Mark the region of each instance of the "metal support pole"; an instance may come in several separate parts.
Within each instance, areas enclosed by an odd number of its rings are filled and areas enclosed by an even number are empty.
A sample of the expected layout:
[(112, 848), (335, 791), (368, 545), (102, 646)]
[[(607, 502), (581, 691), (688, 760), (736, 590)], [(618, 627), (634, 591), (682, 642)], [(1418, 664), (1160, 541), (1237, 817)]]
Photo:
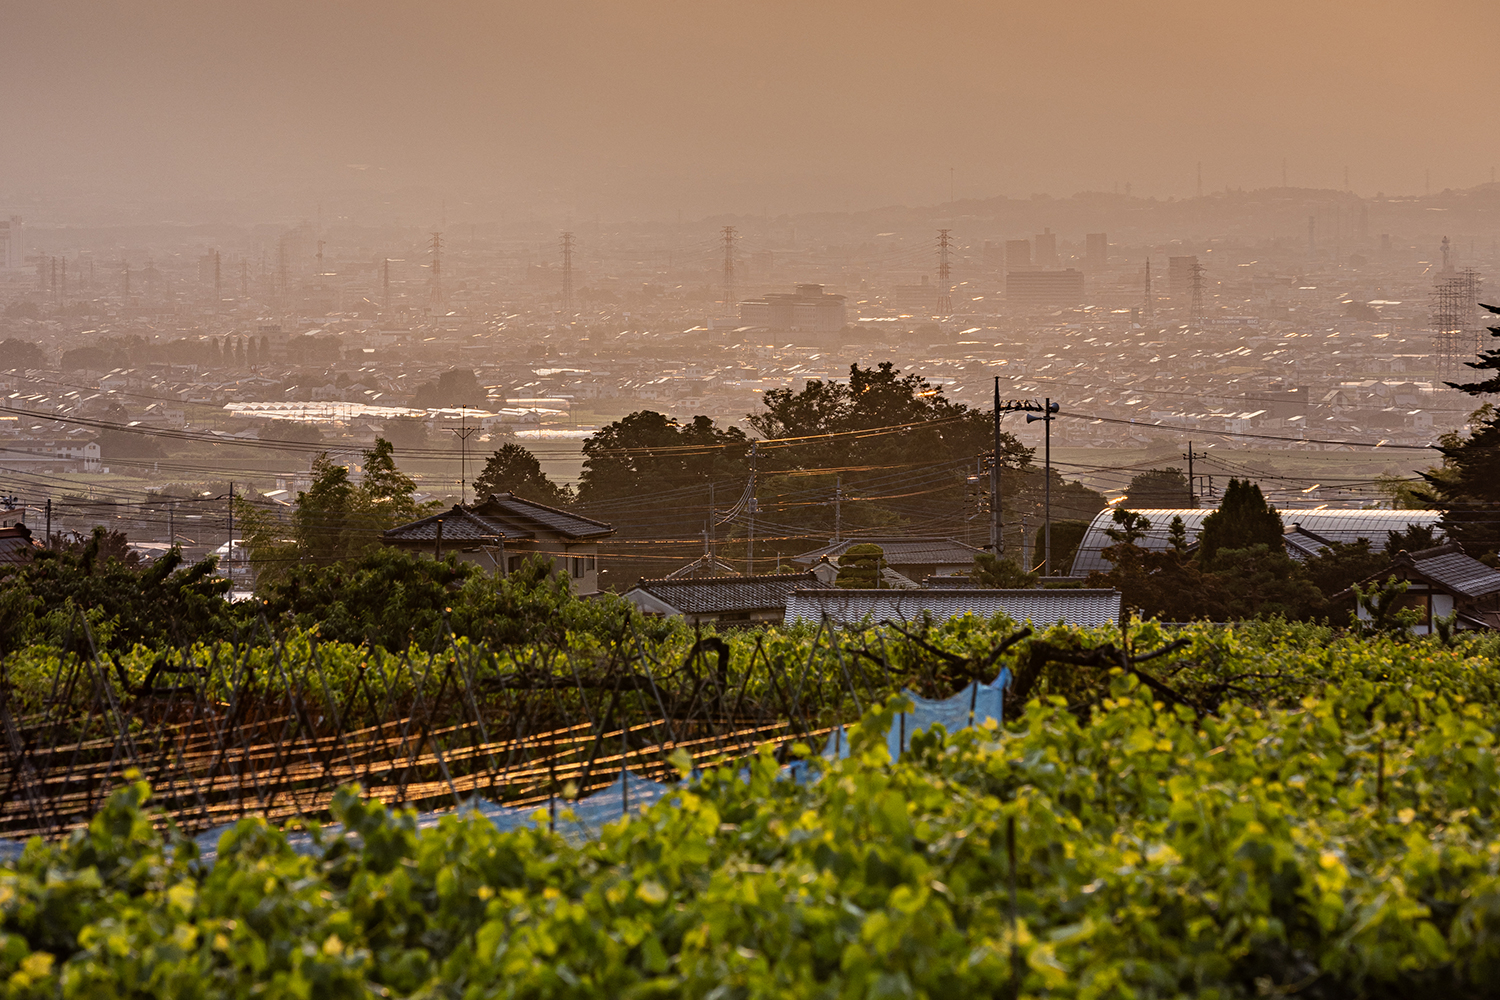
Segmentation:
[(999, 376), (995, 376), (994, 382), (993, 444), (994, 452), (991, 473), (991, 552), (997, 559), (1003, 556), (1002, 511), (1000, 468), (1000, 445), (1001, 441), (1000, 426), (1001, 411), (1000, 402)]
[(52, 549), (52, 501), (50, 497), (46, 500), (45, 548)]
[(835, 529), (834, 542), (837, 543), (841, 541), (841, 476), (836, 476), (835, 499)]
[(1045, 402), (1045, 477), (1044, 510), (1044, 542), (1045, 546), (1044, 563), (1044, 576), (1048, 577), (1052, 576), (1051, 553), (1051, 501), (1050, 428), (1053, 421), (1051, 401), (1049, 397)]
[(757, 484), (756, 465), (758, 442), (752, 442), (752, 447), (750, 459), (750, 495), (747, 508), (748, 516), (747, 569), (747, 576), (754, 576), (754, 568), (755, 516), (757, 512), (756, 486)]

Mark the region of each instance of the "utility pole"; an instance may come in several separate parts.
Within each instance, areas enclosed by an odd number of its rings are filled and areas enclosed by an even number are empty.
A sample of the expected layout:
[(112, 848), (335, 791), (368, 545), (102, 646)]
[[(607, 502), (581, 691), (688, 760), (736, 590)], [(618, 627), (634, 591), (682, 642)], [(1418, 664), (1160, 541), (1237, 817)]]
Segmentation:
[(461, 503), (466, 502), (466, 442), (471, 435), (477, 432), (478, 428), (466, 428), (466, 404), (460, 404), (461, 416), (461, 428), (449, 430), (460, 439), (461, 449)]
[(837, 543), (841, 541), (841, 475), (836, 477), (836, 482), (834, 498), (835, 514), (835, 533), (834, 542)]
[(757, 477), (756, 466), (758, 442), (752, 442), (752, 446), (750, 458), (750, 495), (747, 508), (748, 518), (747, 567), (747, 576), (754, 576), (754, 569), (755, 518), (758, 511), (756, 495)]
[(168, 504), (169, 524), (169, 547), (175, 544), (175, 501)]
[(575, 243), (573, 233), (569, 231), (562, 234), (560, 243), (562, 252), (563, 268), (562, 293), (562, 306), (564, 314), (571, 314), (572, 309), (573, 283), (572, 262)]
[(215, 249), (214, 256), (214, 274), (215, 296), (215, 304), (214, 308), (216, 312), (220, 309), (222, 300), (221, 256), (219, 251)]
[(391, 259), (387, 257), (383, 259), (382, 270), (383, 296), (383, 302), (382, 311), (388, 314), (390, 311), (390, 267)]
[(1051, 576), (1051, 505), (1050, 429), (1055, 415), (1060, 409), (1060, 405), (1047, 398), (1044, 402), (1043, 414), (1027, 414), (1027, 423), (1040, 420), (1045, 422), (1044, 435), (1045, 444), (1044, 477), (1044, 576)]
[(1192, 442), (1190, 440), (1188, 450), (1182, 457), (1188, 462), (1188, 479), (1190, 504), (1195, 510), (1198, 506), (1198, 498), (1195, 491), (1194, 462), (1195, 458), (1205, 457), (1204, 453), (1195, 453)]
[(709, 568), (710, 576), (714, 574), (717, 566), (716, 553), (716, 517), (715, 482), (709, 481), (709, 504), (706, 534), (706, 548), (705, 553), (709, 559)]
[(724, 256), (723, 263), (724, 306), (726, 317), (733, 317), (735, 313), (735, 272), (734, 243), (737, 238), (737, 229), (732, 226), (726, 226), (721, 230)]
[(234, 580), (233, 572), (234, 534), (234, 513), (233, 509), (234, 497), (234, 483), (230, 480), (228, 494), (229, 503), (228, 536), (228, 546), (226, 556), (227, 574), (232, 585)]
[(950, 252), (951, 248), (950, 229), (939, 229), (938, 234), (938, 288), (937, 313), (941, 316), (948, 316), (952, 315)]
[(48, 550), (52, 548), (52, 501), (49, 496), (46, 502), (45, 509), (45, 546)]
[(995, 558), (1002, 558), (1003, 552), (1000, 464), (1000, 445), (1001, 439), (1000, 428), (1001, 408), (1000, 403), (999, 376), (994, 377), (993, 444), (994, 451), (991, 472), (991, 530), (990, 549)]

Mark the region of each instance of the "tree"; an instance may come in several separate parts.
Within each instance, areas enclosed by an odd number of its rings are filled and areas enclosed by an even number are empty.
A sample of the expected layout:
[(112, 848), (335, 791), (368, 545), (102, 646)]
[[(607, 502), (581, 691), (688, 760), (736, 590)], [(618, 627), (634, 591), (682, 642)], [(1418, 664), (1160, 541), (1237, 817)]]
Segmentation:
[(624, 500), (631, 506), (627, 521), (618, 527), (624, 537), (693, 537), (701, 532), (708, 512), (709, 483), (719, 487), (715, 497), (723, 509), (731, 506), (750, 473), (750, 441), (738, 427), (720, 427), (707, 417), (694, 417), (687, 425), (647, 408), (602, 427), (583, 441), (583, 473), (576, 491), (580, 504), (595, 508), (605, 517)]
[(382, 428), (382, 436), (391, 442), (397, 448), (414, 450), (426, 447), (428, 443), (428, 434), (425, 421), (417, 417), (395, 417), (385, 422)]
[(869, 543), (852, 545), (839, 559), (839, 571), (835, 581), (837, 587), (847, 589), (877, 589), (881, 587), (881, 571), (884, 566), (884, 552), (880, 546)]
[(505, 443), (491, 455), (481, 473), (473, 482), (476, 497), (481, 499), (490, 494), (510, 492), (529, 500), (554, 506), (563, 506), (574, 500), (571, 488), (557, 486), (544, 473), (538, 460), (529, 450), (515, 443)]
[(1388, 531), (1388, 538), (1384, 550), (1385, 556), (1394, 556), (1402, 551), (1413, 553), (1437, 546), (1440, 542), (1437, 537), (1437, 528), (1433, 525), (1409, 524), (1403, 532)]
[(989, 552), (976, 555), (970, 574), (970, 580), (978, 586), (1003, 589), (1021, 589), (1035, 587), (1040, 579), (1039, 574), (1027, 571), (1013, 559), (1002, 557), (998, 558)]
[(0, 363), (9, 369), (38, 369), (47, 367), (45, 352), (38, 344), (15, 338), (8, 338), (0, 343)]
[(486, 390), (479, 382), (473, 371), (469, 369), (453, 369), (441, 374), (436, 382), (425, 382), (418, 386), (414, 392), (413, 406), (417, 408), (449, 408), (464, 405), (472, 407), (481, 405), (487, 398)]
[[(800, 391), (788, 388), (766, 391), (763, 410), (746, 417), (751, 427), (771, 442), (788, 442), (763, 448), (757, 470), (762, 473), (759, 505), (773, 517), (791, 509), (803, 530), (833, 533), (835, 474), (847, 502), (839, 510), (849, 524), (898, 526), (919, 517), (931, 532), (934, 521), (960, 532), (974, 514), (973, 497), (965, 483), (975, 470), (975, 459), (994, 450), (993, 415), (946, 399), (942, 388), (914, 373), (903, 375), (888, 361), (869, 369), (852, 363), (847, 383), (812, 379)], [(1001, 435), (1002, 490), (1006, 525), (1018, 524), (1016, 497), (1030, 484), (1031, 451), (1007, 431)]]
[[(1494, 373), (1483, 379), (1467, 383), (1448, 382), (1444, 384), (1473, 396), (1500, 393), (1500, 347), (1479, 352), (1477, 361), (1466, 363), (1466, 366), (1484, 373)], [(1492, 314), (1500, 315), (1500, 306), (1479, 303), (1479, 306)], [(1500, 326), (1488, 327), (1489, 334), (1494, 338), (1500, 338)]]
[(236, 514), (242, 524), (242, 533), (260, 584), (272, 582), (286, 575), (299, 561), (326, 564), (354, 558), (380, 543), (383, 530), (424, 516), (432, 506), (415, 501), (415, 483), (395, 466), (393, 446), (379, 437), (374, 446), (363, 454), (364, 476), (358, 485), (350, 480), (348, 467), (332, 462), (325, 452), (314, 459), (310, 489), (299, 493), (294, 510), (286, 520), (278, 516), (278, 512), (245, 499), (236, 501)]
[(1132, 509), (1178, 509), (1195, 507), (1194, 499), (1186, 476), (1181, 468), (1170, 467), (1165, 469), (1155, 469), (1137, 474), (1130, 480), (1123, 503)]
[(1258, 485), (1248, 480), (1231, 479), (1218, 509), (1205, 518), (1199, 537), (1200, 558), (1207, 564), (1211, 564), (1220, 550), (1247, 549), (1257, 544), (1278, 549), (1283, 547), (1283, 525), (1280, 515), (1266, 502)]
[(39, 552), (25, 564), (0, 573), (0, 654), (40, 642), (80, 651), (87, 650), (81, 622), (86, 620), (95, 641), (104, 650), (123, 651), (138, 643), (157, 647), (182, 645), (232, 636), (242, 613), (225, 599), (231, 582), (216, 575), (213, 556), (187, 567), (177, 547), (145, 567), (131, 566), (109, 552), (118, 552), (122, 543), (99, 526), (84, 543)]
[(1443, 513), (1440, 523), (1446, 535), (1461, 544), (1468, 553), (1492, 563), (1500, 546), (1500, 414), (1492, 404), (1486, 404), (1470, 415), (1467, 437), (1455, 431), (1441, 436), (1437, 450), (1442, 456), (1440, 467), (1422, 473), (1434, 502)]

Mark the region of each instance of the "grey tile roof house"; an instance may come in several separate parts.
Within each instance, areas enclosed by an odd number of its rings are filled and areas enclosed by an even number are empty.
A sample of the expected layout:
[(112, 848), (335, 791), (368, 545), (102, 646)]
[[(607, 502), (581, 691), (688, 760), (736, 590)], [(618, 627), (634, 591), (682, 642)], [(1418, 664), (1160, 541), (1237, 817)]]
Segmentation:
[(668, 617), (681, 617), (690, 623), (713, 623), (735, 624), (781, 622), (784, 618), (789, 595), (798, 590), (819, 590), (831, 587), (811, 572), (757, 576), (730, 576), (641, 580), (623, 596), (643, 612)]
[[(1393, 558), (1389, 567), (1360, 582), (1367, 588), (1391, 579), (1407, 582), (1408, 587), (1402, 598), (1402, 607), (1418, 610), (1420, 619), (1413, 632), (1425, 635), (1433, 630), (1434, 620), (1457, 612), (1456, 626), (1468, 629), (1500, 629), (1500, 572), (1465, 554), (1457, 543), (1449, 543), (1412, 553), (1402, 551)], [(1363, 620), (1371, 620), (1369, 609), (1356, 605), (1356, 615)], [(1353, 589), (1334, 595), (1337, 600), (1353, 600)]]
[(927, 614), (939, 620), (971, 613), (986, 619), (1002, 613), (1017, 621), (1044, 627), (1061, 623), (1085, 627), (1105, 626), (1119, 621), (1122, 594), (1112, 589), (932, 589), (915, 590), (797, 590), (787, 601), (785, 619), (787, 625), (799, 620), (817, 622), (826, 617), (839, 624), (856, 624), (867, 621), (913, 621)]
[(557, 572), (566, 572), (575, 593), (588, 594), (598, 592), (597, 542), (615, 533), (611, 525), (506, 493), (494, 494), (475, 504), (461, 505), (385, 531), (382, 543), (420, 554), (453, 555), (504, 575), (517, 570), (527, 556), (537, 554), (552, 559)]

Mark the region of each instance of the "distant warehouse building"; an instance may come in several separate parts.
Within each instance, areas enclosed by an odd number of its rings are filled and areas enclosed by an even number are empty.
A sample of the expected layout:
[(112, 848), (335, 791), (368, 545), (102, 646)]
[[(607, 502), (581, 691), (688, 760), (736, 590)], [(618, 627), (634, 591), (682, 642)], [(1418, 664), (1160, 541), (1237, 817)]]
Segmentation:
[(1083, 272), (1072, 268), (1060, 270), (1011, 271), (1007, 274), (1006, 299), (1013, 304), (1039, 306), (1082, 304), (1085, 300)]
[(746, 325), (765, 327), (769, 329), (826, 332), (840, 331), (846, 323), (847, 311), (845, 296), (826, 293), (822, 284), (798, 284), (793, 293), (770, 293), (759, 299), (748, 300), (740, 303), (740, 321)]

